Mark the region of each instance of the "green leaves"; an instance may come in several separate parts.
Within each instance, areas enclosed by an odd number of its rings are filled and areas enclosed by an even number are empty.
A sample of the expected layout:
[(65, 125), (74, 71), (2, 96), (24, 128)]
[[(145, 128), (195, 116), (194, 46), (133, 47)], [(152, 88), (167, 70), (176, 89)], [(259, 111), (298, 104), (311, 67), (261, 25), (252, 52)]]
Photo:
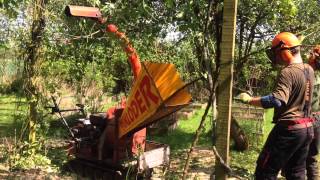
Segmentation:
[(116, 10), (116, 4), (114, 3), (105, 2), (105, 4), (101, 5), (102, 8), (100, 9), (102, 13), (102, 14), (112, 16), (114, 15), (114, 11)]
[(172, 9), (170, 8), (174, 8), (175, 4), (174, 0), (165, 0), (165, 4), (167, 8)]
[(28, 0), (0, 0), (0, 12), (2, 11), (11, 18), (16, 18), (21, 10), (19, 9), (28, 3)]

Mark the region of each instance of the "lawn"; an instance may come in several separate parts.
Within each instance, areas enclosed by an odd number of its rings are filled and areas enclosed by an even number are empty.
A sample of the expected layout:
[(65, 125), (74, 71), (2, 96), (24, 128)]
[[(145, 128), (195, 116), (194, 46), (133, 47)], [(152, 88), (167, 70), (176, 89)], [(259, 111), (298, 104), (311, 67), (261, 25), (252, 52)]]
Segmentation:
[(11, 95), (0, 95), (0, 135), (1, 137), (8, 136), (12, 136), (16, 133), (14, 132), (19, 132), (22, 126), (22, 122), (24, 122), (26, 115), (26, 105), (25, 100), (26, 99)]

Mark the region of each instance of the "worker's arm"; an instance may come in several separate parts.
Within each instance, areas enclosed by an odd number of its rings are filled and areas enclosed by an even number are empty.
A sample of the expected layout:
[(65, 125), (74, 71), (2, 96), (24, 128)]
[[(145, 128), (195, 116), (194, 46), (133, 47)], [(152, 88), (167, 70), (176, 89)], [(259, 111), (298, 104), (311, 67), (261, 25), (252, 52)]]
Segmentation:
[(265, 108), (277, 108), (281, 107), (282, 103), (279, 99), (276, 98), (272, 95), (266, 95), (268, 96), (256, 97), (252, 97), (252, 98), (249, 102), (249, 104), (256, 106), (262, 107)]
[(248, 104), (260, 107), (262, 107), (261, 101), (261, 97), (252, 97), (252, 98), (249, 102), (248, 100)]
[(256, 106), (266, 108), (279, 108), (282, 104), (280, 100), (276, 98), (272, 95), (271, 94), (266, 96), (258, 97), (253, 97), (246, 93), (241, 93), (239, 96), (239, 100), (240, 100), (245, 103)]

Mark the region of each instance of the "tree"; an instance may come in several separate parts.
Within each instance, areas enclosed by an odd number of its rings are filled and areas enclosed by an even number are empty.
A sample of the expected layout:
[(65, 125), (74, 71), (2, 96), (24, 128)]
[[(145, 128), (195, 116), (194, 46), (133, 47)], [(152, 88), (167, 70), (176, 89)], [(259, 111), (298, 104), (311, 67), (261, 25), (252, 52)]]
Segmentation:
[(29, 128), (28, 127), (29, 133), (29, 141), (32, 143), (36, 141), (36, 137), (37, 125), (39, 120), (38, 113), (38, 107), (41, 94), (39, 94), (39, 89), (37, 82), (37, 75), (38, 77), (37, 68), (40, 64), (41, 58), (41, 48), (45, 25), (45, 15), (44, 17), (45, 7), (46, 3), (45, 0), (33, 0), (33, 11), (31, 31), (31, 40), (27, 47), (25, 64), (24, 67), (24, 73), (26, 78), (25, 83), (25, 90), (27, 99), (29, 106), (28, 124)]

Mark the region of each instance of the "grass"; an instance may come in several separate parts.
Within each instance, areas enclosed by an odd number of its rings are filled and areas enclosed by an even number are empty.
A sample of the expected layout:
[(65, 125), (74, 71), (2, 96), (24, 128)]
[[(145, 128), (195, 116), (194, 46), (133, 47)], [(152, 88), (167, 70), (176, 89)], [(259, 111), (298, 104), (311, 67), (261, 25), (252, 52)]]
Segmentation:
[[(203, 108), (202, 110), (197, 111), (190, 119), (187, 120), (183, 119), (178, 120), (178, 128), (172, 131), (167, 134), (148, 136), (148, 139), (159, 142), (164, 143), (169, 145), (172, 152), (173, 153), (190, 147), (192, 140), (193, 142), (195, 132), (199, 126), (200, 121), (202, 116), (204, 112)], [(210, 122), (209, 117), (204, 125), (204, 129), (201, 134), (199, 138), (198, 144), (199, 146), (210, 147), (212, 143), (210, 136), (211, 123)]]
[(12, 136), (16, 133), (14, 131), (19, 132), (22, 126), (23, 121), (25, 120), (26, 114), (26, 110), (25, 99), (17, 97), (18, 96), (8, 95), (0, 95), (0, 135), (1, 137), (6, 136)]
[(272, 121), (274, 110), (272, 109), (268, 109), (265, 111), (265, 115), (264, 128), (265, 126), (264, 133), (264, 139), (265, 141), (267, 137), (272, 128), (273, 128), (274, 124), (273, 125)]

